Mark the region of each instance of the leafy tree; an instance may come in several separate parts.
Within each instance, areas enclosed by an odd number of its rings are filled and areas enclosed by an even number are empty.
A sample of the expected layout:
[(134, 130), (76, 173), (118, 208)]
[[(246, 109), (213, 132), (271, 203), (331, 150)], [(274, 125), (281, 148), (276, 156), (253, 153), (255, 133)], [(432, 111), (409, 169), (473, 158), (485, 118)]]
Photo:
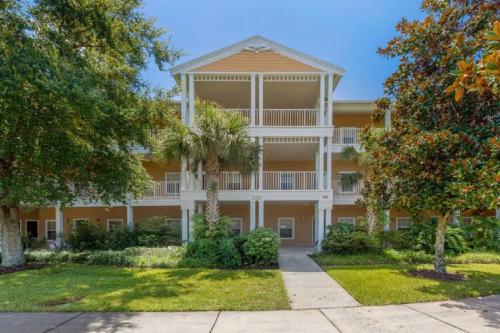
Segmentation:
[(378, 52), (385, 56), (399, 58), (399, 68), (385, 81), (385, 92), (393, 101), (386, 98), (378, 101), (378, 108), (372, 115), (374, 122), (380, 122), (383, 114), (391, 107), (394, 115), (391, 128), (383, 131), (364, 130), (361, 137), (370, 156), (371, 179), (366, 187), (371, 199), (389, 207), (406, 210), (416, 215), (426, 210), (438, 216), (435, 241), (435, 271), (445, 274), (444, 247), (446, 226), (456, 209), (464, 212), (472, 210), (493, 209), (499, 207), (500, 167), (498, 163), (500, 144), (498, 136), (499, 111), (498, 96), (489, 91), (479, 94), (467, 94), (456, 101), (446, 90), (456, 79), (451, 73), (463, 58), (472, 58), (476, 53), (475, 49), (456, 43), (456, 39), (480, 40), (490, 28), (498, 15), (498, 2), (492, 0), (464, 1), (425, 0), (421, 5), (427, 16), (421, 21), (408, 21), (404, 18), (396, 27), (400, 34)]
[(186, 157), (194, 170), (198, 162), (202, 163), (205, 174), (205, 185), (207, 196), (205, 208), (205, 219), (208, 229), (207, 234), (218, 234), (218, 223), (220, 219), (220, 210), (218, 197), (220, 166), (231, 166), (237, 168), (245, 175), (258, 170), (260, 146), (248, 134), (246, 129), (247, 121), (238, 113), (223, 114), (214, 103), (198, 101), (196, 105), (195, 127), (191, 128), (180, 121), (179, 117), (172, 117), (167, 127), (162, 133), (160, 140), (158, 154), (160, 159), (168, 161), (177, 161), (182, 157)]
[(97, 2), (89, 0), (40, 0), (22, 3), (14, 0), (0, 2), (0, 233), (2, 237), (2, 266), (21, 265), (24, 261), (18, 224), (21, 209), (54, 205), (58, 200), (64, 205), (76, 200), (76, 194), (71, 184), (77, 184), (81, 187), (93, 187), (96, 193), (95, 198), (107, 203), (125, 200), (128, 194), (138, 195), (148, 180), (138, 156), (133, 153), (133, 144), (150, 145), (149, 132), (154, 126), (160, 105), (168, 104), (168, 98), (157, 99), (140, 76), (151, 56), (161, 69), (175, 60), (179, 54), (163, 36), (164, 31), (155, 27), (153, 22), (138, 11), (141, 2), (137, 0), (110, 0)]

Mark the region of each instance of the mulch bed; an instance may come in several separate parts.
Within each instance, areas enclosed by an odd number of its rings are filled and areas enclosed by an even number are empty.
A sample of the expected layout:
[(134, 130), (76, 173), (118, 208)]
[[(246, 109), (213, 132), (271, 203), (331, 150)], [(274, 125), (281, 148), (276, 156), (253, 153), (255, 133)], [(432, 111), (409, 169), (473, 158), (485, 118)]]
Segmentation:
[(464, 274), (459, 272), (451, 273), (439, 273), (433, 270), (415, 270), (413, 271), (409, 271), (408, 274), (412, 276), (442, 281), (463, 281), (467, 280), (467, 276)]
[(14, 273), (26, 270), (40, 269), (46, 266), (45, 264), (41, 263), (29, 263), (27, 264), (9, 267), (4, 267), (0, 266), (0, 275)]

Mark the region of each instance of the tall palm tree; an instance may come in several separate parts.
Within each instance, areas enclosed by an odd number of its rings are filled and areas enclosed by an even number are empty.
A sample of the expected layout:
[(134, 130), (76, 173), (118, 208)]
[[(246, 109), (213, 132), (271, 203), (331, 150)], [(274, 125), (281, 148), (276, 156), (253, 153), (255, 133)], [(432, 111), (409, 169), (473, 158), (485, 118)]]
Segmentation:
[(171, 118), (159, 138), (158, 155), (162, 160), (171, 161), (177, 161), (182, 157), (187, 158), (193, 170), (200, 161), (205, 171), (205, 186), (207, 197), (204, 213), (208, 229), (213, 231), (220, 218), (220, 208), (218, 199), (219, 177), (221, 167), (230, 166), (237, 168), (243, 175), (247, 175), (257, 170), (259, 165), (259, 154), (261, 149), (260, 145), (249, 136), (246, 128), (248, 120), (237, 113), (222, 113), (216, 104), (208, 102), (196, 101), (195, 125), (193, 129), (182, 123), (178, 117)]

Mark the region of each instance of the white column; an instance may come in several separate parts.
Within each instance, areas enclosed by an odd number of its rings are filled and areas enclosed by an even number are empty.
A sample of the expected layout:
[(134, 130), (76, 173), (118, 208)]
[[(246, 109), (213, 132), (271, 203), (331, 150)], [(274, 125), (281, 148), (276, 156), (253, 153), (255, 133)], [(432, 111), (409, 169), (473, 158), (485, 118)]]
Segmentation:
[(253, 73), (251, 75), (251, 104), (250, 102), (251, 108), (251, 120), (250, 122), (251, 126), (255, 126), (255, 120), (256, 104), (255, 83), (256, 75), (257, 74)]
[(250, 215), (250, 219), (249, 223), (250, 231), (253, 231), (256, 227), (256, 207), (256, 203), (254, 199), (251, 199), (249, 203)]
[(316, 246), (317, 246), (318, 235), (318, 230), (319, 212), (319, 206), (317, 201), (314, 205), (314, 236), (313, 234), (314, 240), (313, 245)]
[(384, 210), (384, 223), (383, 230), (385, 231), (389, 231), (390, 229), (390, 210)]
[(327, 126), (333, 126), (333, 90), (333, 74), (328, 74), (327, 78), (328, 82), (327, 89), (327, 98), (328, 102), (327, 109)]
[(319, 186), (319, 148), (315, 153), (315, 166), (316, 184), (316, 189), (317, 189), (321, 188)]
[(258, 138), (259, 142), (260, 147), (261, 145), (261, 150), (259, 154), (259, 171), (258, 186), (259, 190), (262, 190), (263, 188), (263, 177), (264, 179), (263, 170), (263, 138), (261, 137)]
[(182, 72), (181, 77), (181, 118), (182, 122), (186, 124), (187, 122), (187, 105), (186, 94), (187, 90), (186, 83), (186, 74)]
[(133, 229), (134, 227), (134, 219), (133, 210), (133, 206), (129, 204), (126, 207), (127, 225), (129, 229)]
[(326, 174), (327, 176), (326, 180), (327, 184), (326, 189), (328, 190), (332, 190), (332, 137), (328, 136), (330, 137), (327, 137), (327, 170)]
[(62, 237), (64, 230), (64, 215), (63, 211), (61, 207), (61, 203), (57, 202), (55, 209), (56, 229), (56, 246), (59, 247), (63, 245), (63, 241)]
[(390, 128), (391, 126), (391, 110), (389, 109), (387, 109), (384, 116), (384, 124), (386, 128)]
[(330, 227), (332, 223), (332, 208), (330, 205), (330, 207), (326, 209), (325, 224), (327, 228), (326, 230), (325, 228), (325, 235), (328, 231), (328, 227)]
[(189, 120), (189, 124), (190, 126), (194, 126), (195, 106), (195, 92), (194, 75), (191, 73), (189, 73)]
[(324, 230), (325, 232), (324, 225), (325, 209), (321, 208), (317, 211), (319, 212), (318, 219), (318, 225), (317, 223), (318, 228), (318, 232), (317, 247), (316, 247), (318, 251), (321, 251), (321, 244), (324, 238)]
[(500, 209), (496, 209), (496, 218), (499, 219), (500, 219)]
[(188, 222), (188, 242), (189, 242), (193, 241), (193, 236), (194, 224), (193, 217), (196, 213), (196, 210), (197, 208), (194, 201), (190, 203), (190, 204), (188, 207), (188, 217), (189, 215)]
[(319, 114), (320, 112), (319, 119), (319, 126), (323, 126), (325, 125), (324, 121), (325, 99), (325, 73), (321, 73), (320, 76), (320, 97)]
[(203, 190), (203, 176), (202, 163), (200, 162), (198, 162), (197, 169), (197, 189), (199, 190)]
[(184, 157), (182, 157), (181, 160), (181, 182), (180, 189), (183, 190), (187, 190), (187, 159)]
[(457, 209), (453, 211), (452, 219), (452, 223), (455, 225), (460, 225), (460, 211)]
[(319, 185), (318, 189), (323, 190), (324, 188), (324, 142), (323, 137), (320, 137), (319, 146), (319, 153), (318, 157), (319, 168), (318, 173), (319, 171), (318, 178), (319, 182), (318, 180)]
[(263, 113), (264, 105), (264, 75), (263, 73), (259, 73), (259, 92), (258, 90), (259, 96), (259, 126), (263, 126), (264, 124), (264, 117)]
[(258, 202), (258, 226), (260, 227), (264, 227), (264, 202), (261, 197)]
[(183, 206), (181, 206), (181, 236), (182, 242), (183, 244), (188, 242), (188, 223), (189, 215), (187, 207)]

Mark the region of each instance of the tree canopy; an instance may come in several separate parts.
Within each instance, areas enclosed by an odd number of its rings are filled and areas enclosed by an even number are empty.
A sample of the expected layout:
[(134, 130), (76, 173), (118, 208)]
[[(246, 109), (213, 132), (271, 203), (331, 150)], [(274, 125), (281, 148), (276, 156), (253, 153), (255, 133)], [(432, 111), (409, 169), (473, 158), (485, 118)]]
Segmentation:
[[(383, 206), (405, 210), (417, 215), (427, 211), (440, 216), (436, 246), (437, 271), (445, 272), (442, 254), (444, 239), (444, 227), (455, 210), (462, 212), (498, 208), (500, 203), (498, 197), (500, 180), (498, 127), (500, 114), (498, 96), (491, 90), (478, 94), (465, 94), (459, 99), (454, 99), (447, 89), (457, 79), (451, 73), (456, 70), (458, 62), (477, 56), (477, 48), (469, 47), (491, 31), (498, 14), (498, 2), (486, 0), (474, 1), (456, 0), (452, 1), (426, 0), (421, 5), (427, 16), (421, 21), (401, 20), (396, 27), (399, 35), (390, 40), (386, 47), (378, 50), (381, 55), (400, 59), (398, 68), (385, 82), (385, 92), (389, 97), (378, 101), (378, 108), (372, 116), (375, 123), (379, 122), (388, 109), (392, 109), (393, 121), (390, 128), (385, 131), (364, 129), (362, 140), (370, 156), (371, 177), (365, 181), (365, 194), (371, 202), (378, 202)], [(457, 40), (468, 41), (461, 44)]]
[[(97, 198), (108, 203), (114, 200), (125, 200), (128, 194), (139, 194), (148, 180), (138, 156), (133, 153), (134, 144), (148, 146), (150, 133), (163, 108), (170, 104), (165, 94), (154, 94), (148, 83), (141, 78), (141, 73), (152, 59), (161, 70), (178, 58), (179, 52), (172, 45), (165, 31), (156, 27), (154, 20), (145, 17), (140, 10), (141, 0), (111, 0), (103, 1), (81, 0), (39, 0), (31, 2), (8, 0), (0, 2), (0, 204), (3, 213), (0, 217), (0, 226), (16, 219), (16, 210), (22, 205), (47, 206), (59, 201), (66, 205), (76, 199), (71, 183), (86, 187), (91, 186), (96, 190)], [(4, 228), (4, 245), (9, 234)]]

